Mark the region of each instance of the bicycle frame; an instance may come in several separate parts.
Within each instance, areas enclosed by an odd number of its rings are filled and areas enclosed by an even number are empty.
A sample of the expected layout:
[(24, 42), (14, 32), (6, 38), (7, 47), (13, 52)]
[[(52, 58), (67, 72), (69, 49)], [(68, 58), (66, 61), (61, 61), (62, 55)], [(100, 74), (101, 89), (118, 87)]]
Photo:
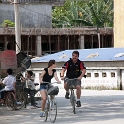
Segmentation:
[(76, 89), (76, 87), (77, 83), (76, 85), (77, 78), (72, 79), (68, 79), (67, 77), (67, 82), (68, 80), (67, 84), (69, 85), (70, 92), (71, 90), (70, 98), (70, 102), (72, 106), (73, 110), (73, 113), (76, 114), (75, 107), (76, 100), (75, 96), (74, 89)]
[[(48, 93), (47, 94), (47, 100), (45, 110), (45, 117), (44, 121), (46, 122), (49, 114), (50, 120), (53, 124), (54, 123), (56, 119), (57, 115), (57, 103), (55, 99), (55, 96), (53, 95), (48, 95)], [(49, 88), (49, 86), (50, 84), (54, 84), (53, 83), (48, 83), (44, 82), (47, 84), (46, 89), (47, 87), (47, 92)], [(52, 117), (52, 110), (56, 110), (55, 111), (54, 117)], [(55, 83), (55, 82), (54, 81), (54, 83)]]

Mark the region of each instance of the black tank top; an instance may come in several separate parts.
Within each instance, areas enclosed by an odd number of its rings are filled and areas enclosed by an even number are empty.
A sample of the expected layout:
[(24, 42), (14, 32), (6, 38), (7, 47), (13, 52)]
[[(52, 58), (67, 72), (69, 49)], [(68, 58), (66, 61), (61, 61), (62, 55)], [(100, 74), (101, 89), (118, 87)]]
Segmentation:
[(53, 71), (52, 75), (49, 75), (48, 70), (48, 68), (46, 68), (44, 69), (46, 73), (45, 74), (43, 77), (43, 82), (51, 82), (51, 80), (54, 76), (54, 73), (57, 71), (55, 69), (51, 70)]

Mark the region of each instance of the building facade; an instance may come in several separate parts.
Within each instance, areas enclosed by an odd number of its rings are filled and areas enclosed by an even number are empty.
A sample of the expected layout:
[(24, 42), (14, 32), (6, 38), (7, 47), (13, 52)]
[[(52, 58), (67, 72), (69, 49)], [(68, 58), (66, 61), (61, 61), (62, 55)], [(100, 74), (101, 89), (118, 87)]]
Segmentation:
[[(103, 28), (99, 29), (99, 34), (98, 36), (98, 32), (97, 28), (89, 28), (84, 27), (80, 28), (37, 28), (21, 28), (21, 50), (29, 55), (37, 56), (41, 56), (45, 54), (49, 54), (58, 52), (63, 50), (70, 49), (80, 49), (105, 48), (112, 47), (114, 46), (113, 35), (113, 29), (111, 28)], [(16, 46), (15, 37), (15, 32), (14, 28), (0, 28), (0, 44), (2, 48), (6, 48), (6, 43), (8, 43), (10, 49), (16, 50), (15, 49), (15, 44)]]

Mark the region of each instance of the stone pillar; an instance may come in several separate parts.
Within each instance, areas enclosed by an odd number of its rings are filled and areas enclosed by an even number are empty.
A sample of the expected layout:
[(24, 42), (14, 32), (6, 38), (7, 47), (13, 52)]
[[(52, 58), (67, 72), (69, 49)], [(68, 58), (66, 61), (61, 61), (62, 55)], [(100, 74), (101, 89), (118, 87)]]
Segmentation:
[(114, 0), (114, 46), (115, 48), (120, 47), (124, 47), (124, 0)]
[(121, 73), (120, 69), (117, 69), (117, 88), (120, 89), (121, 83), (120, 76), (121, 78)]
[(7, 50), (7, 46), (8, 42), (7, 40), (7, 36), (5, 34), (4, 39), (4, 50)]
[(41, 36), (37, 36), (36, 39), (36, 55), (38, 56), (42, 56), (42, 47)]
[(84, 36), (82, 34), (79, 38), (79, 47), (80, 49), (84, 49)]

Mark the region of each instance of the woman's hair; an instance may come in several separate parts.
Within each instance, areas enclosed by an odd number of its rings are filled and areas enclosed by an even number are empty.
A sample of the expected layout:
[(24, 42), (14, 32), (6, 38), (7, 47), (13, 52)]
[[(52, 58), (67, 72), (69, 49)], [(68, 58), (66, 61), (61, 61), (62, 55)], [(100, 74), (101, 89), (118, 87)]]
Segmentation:
[(52, 66), (52, 65), (56, 63), (55, 60), (50, 60), (48, 63), (48, 68)]

